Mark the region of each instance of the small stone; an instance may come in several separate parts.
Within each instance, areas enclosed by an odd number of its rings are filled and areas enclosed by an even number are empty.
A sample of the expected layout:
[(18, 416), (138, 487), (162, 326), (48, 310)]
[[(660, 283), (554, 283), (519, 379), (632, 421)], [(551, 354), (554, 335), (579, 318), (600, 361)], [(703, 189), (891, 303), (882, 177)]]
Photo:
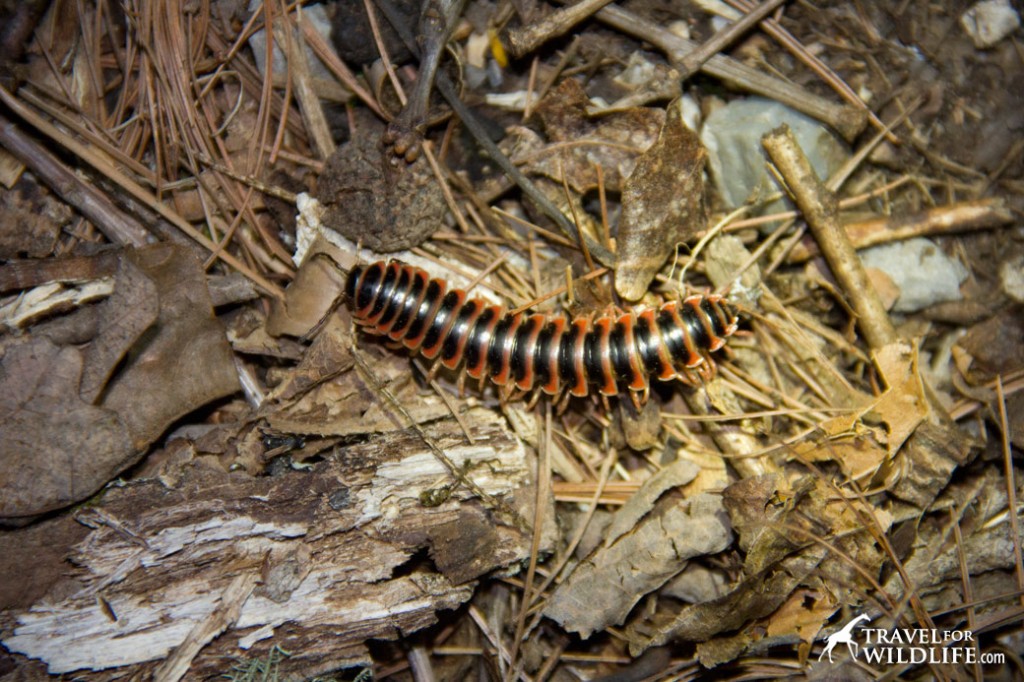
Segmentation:
[[(824, 181), (841, 167), (849, 155), (848, 148), (826, 128), (812, 119), (783, 105), (767, 99), (753, 97), (732, 102), (712, 112), (705, 122), (700, 136), (709, 154), (708, 162), (713, 181), (728, 208), (734, 208), (752, 200), (758, 200), (780, 191), (779, 186), (766, 169), (766, 157), (761, 145), (761, 136), (785, 123), (790, 127), (819, 177)], [(781, 200), (764, 207), (761, 212), (769, 214), (787, 210), (787, 204)]]
[(1020, 303), (1024, 303), (1024, 256), (1018, 256), (1003, 263), (999, 267), (999, 282), (1002, 286), (1002, 290), (1011, 298)]
[[(303, 7), (303, 18), (310, 23), (325, 40), (331, 40), (332, 29), (330, 20), (323, 5), (316, 4)], [(252, 34), (249, 39), (249, 45), (260, 74), (266, 75), (266, 39), (265, 30), (261, 29)], [(323, 80), (332, 81), (336, 78), (310, 47), (305, 45), (305, 55), (313, 77)], [(273, 71), (275, 75), (283, 76), (288, 73), (287, 59), (275, 39), (272, 57)], [(252, 11), (258, 8), (259, 4), (254, 2), (249, 4)]]
[(899, 289), (899, 296), (892, 309), (900, 313), (911, 313), (941, 302), (961, 300), (960, 285), (968, 275), (966, 268), (956, 260), (949, 257), (933, 242), (924, 238), (916, 238), (900, 242), (883, 245), (864, 250), (860, 254), (865, 267), (879, 270), (885, 273)]
[(1000, 279), (1003, 290), (1009, 297), (1019, 303), (1024, 303), (1024, 256), (1018, 256), (1017, 258), (1004, 262), (1000, 268)]
[(991, 48), (1015, 31), (1020, 25), (1020, 16), (1011, 6), (1009, 0), (985, 0), (975, 4), (961, 16), (961, 24), (968, 35), (972, 40), (976, 48), (981, 49)]

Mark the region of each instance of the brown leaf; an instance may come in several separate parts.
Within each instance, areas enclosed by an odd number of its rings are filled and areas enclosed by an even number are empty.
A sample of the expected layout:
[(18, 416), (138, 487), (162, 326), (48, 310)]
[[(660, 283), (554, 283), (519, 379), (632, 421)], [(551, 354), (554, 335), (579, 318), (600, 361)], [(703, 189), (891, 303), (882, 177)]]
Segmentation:
[(631, 448), (638, 451), (647, 450), (659, 444), (659, 438), (661, 431), (661, 414), (658, 405), (655, 401), (650, 401), (644, 404), (639, 411), (629, 400), (621, 400), (616, 415), (616, 424), (620, 425), (626, 443)]
[[(156, 245), (123, 253), (114, 295), (103, 304), (99, 335), (84, 352), (75, 347), (61, 348), (42, 338), (10, 348), (3, 360), (0, 439), (5, 466), (0, 477), (0, 516), (31, 516), (81, 501), (142, 457), (146, 449), (174, 420), (208, 402), (238, 390), (232, 355), (220, 324), (213, 315), (202, 266), (187, 249), (171, 245)], [(117, 367), (121, 367), (108, 383), (106, 378)], [(99, 405), (88, 404), (100, 397)]]
[(101, 304), (101, 320), (99, 332), (85, 351), (85, 364), (79, 391), (83, 400), (92, 404), (96, 401), (114, 369), (142, 333), (155, 322), (160, 307), (155, 284), (135, 264), (132, 258), (123, 252), (119, 260), (113, 294)]
[(272, 336), (288, 335), (297, 337), (309, 334), (333, 308), (344, 290), (345, 276), (334, 264), (340, 256), (339, 249), (319, 235), (308, 250), (295, 278), (286, 291), (284, 300), (273, 300), (265, 331)]
[[(719, 552), (729, 545), (732, 535), (724, 515), (720, 497), (708, 494), (702, 494), (682, 502), (677, 497), (668, 497), (661, 502), (627, 534), (599, 548), (576, 568), (574, 573), (557, 588), (543, 614), (558, 622), (567, 630), (579, 633), (584, 638), (611, 625), (623, 622), (632, 608), (643, 596), (660, 587), (684, 568), (688, 559)], [(617, 531), (612, 531), (610, 537), (615, 538)]]
[(791, 594), (789, 599), (775, 612), (768, 619), (767, 635), (771, 637), (793, 634), (797, 634), (805, 643), (812, 643), (823, 626), (839, 607), (829, 595), (823, 595), (807, 590), (798, 590)]
[[(353, 361), (348, 346), (341, 348), (327, 341), (322, 353), (311, 351), (295, 373), (282, 383), (280, 395), (287, 403), (266, 416), (268, 425), (273, 429), (288, 433), (324, 436), (350, 436), (355, 434), (382, 433), (405, 429), (408, 423), (386, 397), (377, 392), (381, 387), (386, 388), (418, 423), (428, 422), (450, 414), (450, 408), (437, 395), (424, 395), (413, 379), (407, 359), (384, 349), (382, 358), (374, 358), (364, 351), (374, 371), (377, 386), (365, 382), (360, 372), (347, 371), (333, 379), (340, 369), (350, 368)], [(334, 351), (344, 354), (338, 356), (340, 364), (331, 364)]]
[(957, 345), (966, 351), (974, 360), (971, 379), (980, 382), (987, 380), (996, 374), (1009, 374), (1024, 367), (1024, 344), (1020, 343), (1024, 335), (1024, 319), (1019, 309), (1011, 306), (1003, 309), (996, 315), (971, 327), (965, 336), (958, 341)]
[(698, 135), (689, 129), (683, 121), (681, 100), (676, 99), (668, 108), (665, 123), (656, 143), (641, 156), (634, 171), (625, 182), (622, 197), (623, 211), (618, 233), (618, 251), (615, 282), (617, 292), (627, 301), (637, 301), (643, 296), (654, 276), (672, 252), (677, 243), (688, 241), (705, 228), (706, 218), (704, 209), (702, 172), (707, 155)]
[(966, 462), (971, 450), (963, 436), (954, 429), (924, 421), (916, 430), (914, 435), (899, 453), (905, 463), (903, 475), (892, 488), (892, 494), (900, 499), (911, 503), (922, 509), (927, 509), (946, 485), (955, 469)]
[(890, 455), (894, 455), (929, 414), (928, 402), (924, 392), (924, 386), (919, 373), (917, 347), (904, 342), (898, 342), (883, 347), (874, 353), (874, 360), (888, 388), (875, 402), (874, 409), (878, 416), (888, 427), (888, 434), (886, 446)]
[[(829, 437), (825, 443), (807, 441), (793, 446), (796, 454), (811, 461), (836, 461), (848, 478), (889, 486), (896, 484), (903, 468), (893, 461), (902, 446), (929, 414), (929, 409), (917, 367), (917, 350), (905, 343), (901, 342), (884, 347), (875, 353), (875, 362), (886, 383), (887, 390), (854, 413), (836, 416), (818, 425)], [(886, 426), (885, 430), (876, 425), (880, 422)]]
[(654, 143), (665, 119), (662, 109), (636, 108), (601, 116), (591, 116), (586, 112), (590, 101), (582, 88), (574, 79), (566, 79), (539, 103), (536, 111), (550, 144), (545, 145), (528, 131), (520, 129), (517, 133), (525, 144), (519, 144), (511, 159), (527, 172), (547, 177), (560, 184), (563, 178), (572, 190), (580, 194), (598, 188), (597, 166), (601, 167), (606, 191), (620, 192), (623, 180), (632, 174), (638, 156)]
[[(663, 644), (673, 639), (692, 641), (706, 641), (720, 633), (740, 628), (745, 622), (771, 614), (786, 600), (796, 586), (814, 570), (829, 551), (821, 546), (813, 546), (741, 581), (731, 592), (715, 600), (685, 607), (676, 615), (661, 619), (654, 624), (654, 633), (649, 632), (650, 624), (635, 624), (627, 628), (631, 654), (635, 656), (649, 647)], [(714, 661), (701, 658), (702, 664), (716, 664), (723, 661), (717, 656)]]
[(155, 283), (159, 299), (159, 315), (151, 331), (132, 347), (123, 367), (107, 385), (101, 405), (120, 414), (130, 429), (135, 447), (142, 451), (159, 436), (173, 421), (205, 404), (238, 390), (238, 380), (232, 353), (221, 325), (214, 316), (201, 264), (186, 248), (167, 244), (158, 244), (125, 255)]
[(83, 363), (81, 353), (73, 347), (61, 349), (44, 339), (33, 339), (8, 349), (0, 366), (0, 502), (0, 518), (33, 516), (77, 502), (94, 493), (117, 472), (134, 460), (134, 450), (124, 423), (114, 410), (87, 404), (78, 397)]

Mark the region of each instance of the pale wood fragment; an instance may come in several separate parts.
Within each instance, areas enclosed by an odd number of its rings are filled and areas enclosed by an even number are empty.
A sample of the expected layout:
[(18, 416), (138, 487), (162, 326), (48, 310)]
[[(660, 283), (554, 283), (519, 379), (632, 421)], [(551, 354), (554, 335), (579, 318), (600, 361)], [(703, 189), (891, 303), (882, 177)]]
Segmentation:
[[(301, 671), (305, 665), (365, 661), (362, 645), (368, 638), (394, 638), (434, 623), (436, 611), (454, 608), (471, 597), (475, 578), (496, 570), (514, 573), (529, 555), (531, 535), (508, 525), (454, 480), (417, 435), (399, 431), (333, 451), (308, 471), (292, 470), (281, 476), (255, 477), (218, 471), (196, 461), (186, 465), (172, 488), (155, 479), (111, 489), (90, 508), (79, 511), (78, 520), (94, 529), (73, 550), (69, 584), (57, 586), (29, 608), (0, 618), (0, 636), (9, 650), (44, 660), (52, 673), (136, 665), (163, 658), (186, 641), (182, 656), (194, 657), (189, 674), (217, 675), (231, 658), (263, 656), (276, 645), (291, 653), (282, 664)], [(526, 449), (499, 418), (484, 410), (473, 410), (464, 417), (472, 425), (473, 445), (466, 445), (459, 428), (450, 420), (427, 426), (427, 434), (480, 489), (526, 518), (534, 519), (533, 465)], [(217, 615), (228, 592), (236, 595), (237, 619)], [(546, 526), (540, 547), (551, 547), (554, 529)], [(228, 629), (198, 654), (192, 652), (216, 635), (217, 627)], [(234, 589), (259, 581), (246, 599)]]

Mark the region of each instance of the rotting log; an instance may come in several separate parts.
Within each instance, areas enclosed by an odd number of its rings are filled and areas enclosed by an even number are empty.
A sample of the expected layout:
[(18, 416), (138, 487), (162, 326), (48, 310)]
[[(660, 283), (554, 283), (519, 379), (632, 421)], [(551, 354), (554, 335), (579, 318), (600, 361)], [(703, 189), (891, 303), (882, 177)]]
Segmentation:
[[(516, 572), (530, 553), (530, 532), (510, 524), (509, 515), (487, 507), (458, 484), (418, 436), (402, 430), (333, 451), (307, 470), (291, 470), (280, 476), (255, 477), (216, 470), (195, 460), (159, 477), (110, 488), (91, 505), (78, 511), (76, 519), (93, 530), (69, 552), (69, 577), (28, 608), (6, 613), (0, 622), (3, 643), (9, 650), (45, 661), (51, 673), (96, 670), (184, 656), (191, 677), (225, 673), (233, 658), (265, 656), (275, 645), (291, 653), (283, 664), (306, 673), (369, 660), (362, 643), (371, 638), (394, 638), (433, 624), (439, 610), (456, 608), (471, 597), (476, 577), (495, 571)], [(429, 436), (477, 487), (524, 519), (534, 519), (535, 458), (499, 419), (482, 409), (464, 415), (471, 427), (472, 445), (449, 419), (426, 428)], [(547, 523), (540, 547), (552, 546), (553, 524)], [(229, 623), (222, 615), (235, 610)]]

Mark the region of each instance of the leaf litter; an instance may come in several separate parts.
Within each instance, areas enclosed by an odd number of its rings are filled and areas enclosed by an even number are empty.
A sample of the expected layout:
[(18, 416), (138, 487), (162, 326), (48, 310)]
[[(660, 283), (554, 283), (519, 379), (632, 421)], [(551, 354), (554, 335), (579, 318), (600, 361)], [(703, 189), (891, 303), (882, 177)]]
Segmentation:
[[(1005, 80), (1021, 69), (1016, 37), (977, 47), (954, 12), (895, 5), (819, 7), (790, 3), (746, 33), (691, 4), (588, 7), (583, 24), (541, 3), (468, 3), (450, 25), (402, 21), (469, 60), (443, 59), (429, 121), (401, 132), (411, 166), (380, 138), (404, 94), (418, 44), (400, 52), (388, 28), (387, 63), (368, 64), (319, 36), (309, 17), (281, 5), (217, 2), (177, 14), (142, 2), (125, 10), (104, 4), (17, 10), (35, 32), (5, 46), (2, 59), (19, 67), (2, 85), (2, 201), (0, 500), (7, 583), (17, 584), (45, 528), (55, 542), (32, 568), (31, 597), (6, 596), (0, 630), (10, 666), (98, 679), (108, 674), (219, 675), (226, 660), (280, 653), (277, 671), (300, 679), (350, 668), (460, 680), (480, 661), (490, 680), (645, 674), (647, 679), (776, 678), (795, 673), (928, 678), (983, 674), (980, 666), (948, 662), (864, 670), (855, 650), (825, 648), (858, 615), (875, 627), (972, 631), (980, 654), (1014, 650), (1020, 635), (1020, 552), (1021, 313), (1007, 268), (1021, 261), (1022, 149), (1006, 131), (1019, 130), (1019, 91)], [(411, 364), (406, 354), (354, 330), (342, 296), (347, 268), (389, 256), (376, 248), (497, 301), (582, 317), (714, 290), (742, 307), (743, 324), (702, 385), (657, 384), (644, 406), (625, 399), (509, 400), (456, 374)], [(708, 154), (693, 122), (753, 93), (785, 103), (851, 143), (853, 161), (821, 186), (788, 168), (783, 142), (749, 142), (800, 210), (755, 193), (737, 207), (703, 177)], [(953, 300), (898, 314), (899, 285), (835, 253), (924, 236), (969, 273)], [(338, 29), (357, 20), (371, 61), (388, 2), (367, 22), (366, 7), (327, 2), (327, 16)], [(718, 30), (725, 48), (698, 67), (686, 56)], [(738, 0), (710, 10), (734, 19), (754, 7)], [(515, 33), (549, 15), (551, 34)], [(524, 112), (485, 105), (513, 93)], [(280, 49), (273, 75), (255, 66)], [(501, 41), (524, 52), (509, 63)], [(119, 649), (128, 632), (145, 646)]]

